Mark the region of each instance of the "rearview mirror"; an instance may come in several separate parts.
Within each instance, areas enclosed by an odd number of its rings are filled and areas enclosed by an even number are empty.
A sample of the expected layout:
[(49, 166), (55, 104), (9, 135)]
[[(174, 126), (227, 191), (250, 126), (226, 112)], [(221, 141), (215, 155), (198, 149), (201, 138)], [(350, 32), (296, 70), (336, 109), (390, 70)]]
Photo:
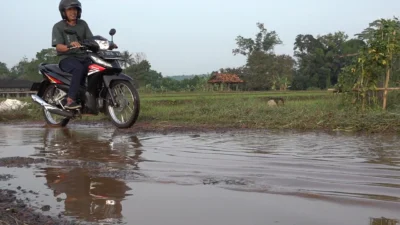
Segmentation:
[(112, 28), (109, 33), (111, 36), (115, 35), (116, 34), (116, 30), (113, 28)]
[(74, 30), (70, 29), (65, 29), (64, 32), (71, 35), (78, 33)]

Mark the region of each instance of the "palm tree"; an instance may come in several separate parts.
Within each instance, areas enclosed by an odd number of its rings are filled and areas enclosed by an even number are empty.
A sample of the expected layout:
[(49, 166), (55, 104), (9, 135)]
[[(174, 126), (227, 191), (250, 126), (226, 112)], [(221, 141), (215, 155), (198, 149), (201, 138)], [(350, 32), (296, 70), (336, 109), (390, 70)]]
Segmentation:
[[(363, 40), (368, 40), (372, 38), (375, 31), (379, 29), (383, 26), (382, 23), (382, 19), (379, 19), (374, 21), (370, 23), (369, 22), (369, 27), (365, 29), (360, 33), (355, 34), (355, 37), (356, 35), (358, 39)], [(395, 16), (394, 18), (397, 22), (398, 27), (400, 27), (400, 20), (399, 22)]]
[(128, 52), (130, 51), (123, 51), (121, 55), (122, 55), (121, 66), (125, 69), (133, 64), (134, 60), (131, 53)]

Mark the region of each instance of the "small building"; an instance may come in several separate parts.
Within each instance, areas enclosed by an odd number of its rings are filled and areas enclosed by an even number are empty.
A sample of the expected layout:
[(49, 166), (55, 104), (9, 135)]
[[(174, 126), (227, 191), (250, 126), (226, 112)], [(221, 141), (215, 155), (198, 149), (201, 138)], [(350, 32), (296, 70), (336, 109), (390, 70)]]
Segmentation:
[(30, 94), (35, 92), (30, 91), (31, 88), (33, 83), (34, 82), (26, 80), (10, 79), (0, 79), (0, 98), (4, 98), (17, 97), (15, 98), (22, 97), (26, 97)]
[(220, 90), (223, 90), (224, 84), (226, 84), (228, 88), (229, 91), (230, 89), (231, 84), (236, 84), (236, 90), (238, 89), (238, 85), (242, 83), (244, 83), (244, 81), (240, 79), (238, 75), (234, 74), (222, 73), (217, 73), (212, 76), (211, 77), (208, 82), (210, 84), (219, 84), (220, 86)]

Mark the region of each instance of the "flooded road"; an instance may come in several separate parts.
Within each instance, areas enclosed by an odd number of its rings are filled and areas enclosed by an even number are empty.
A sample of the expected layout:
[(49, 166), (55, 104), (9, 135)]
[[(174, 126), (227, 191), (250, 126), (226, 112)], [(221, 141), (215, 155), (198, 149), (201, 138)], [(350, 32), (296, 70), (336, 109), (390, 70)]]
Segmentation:
[(43, 127), (39, 125), (0, 125), (0, 189), (17, 190), (18, 198), (27, 200), (31, 206), (46, 215), (65, 217), (85, 222), (96, 222), (106, 224), (196, 224), (240, 225), (245, 224), (290, 224), (305, 225), (320, 224), (389, 225), (400, 224), (400, 138), (396, 135), (358, 135), (352, 134), (275, 131), (248, 131), (196, 133), (175, 132), (163, 134), (146, 132), (130, 133), (103, 126), (72, 125), (65, 129)]

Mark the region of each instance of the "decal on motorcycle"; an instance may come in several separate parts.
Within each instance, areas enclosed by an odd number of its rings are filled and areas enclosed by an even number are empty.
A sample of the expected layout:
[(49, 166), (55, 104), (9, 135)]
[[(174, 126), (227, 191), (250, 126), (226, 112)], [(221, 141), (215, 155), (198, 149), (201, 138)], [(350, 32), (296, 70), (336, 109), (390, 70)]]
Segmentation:
[(105, 68), (100, 66), (96, 64), (92, 64), (88, 66), (90, 67), (89, 68), (88, 75), (91, 75), (95, 73), (100, 72), (105, 70)]

